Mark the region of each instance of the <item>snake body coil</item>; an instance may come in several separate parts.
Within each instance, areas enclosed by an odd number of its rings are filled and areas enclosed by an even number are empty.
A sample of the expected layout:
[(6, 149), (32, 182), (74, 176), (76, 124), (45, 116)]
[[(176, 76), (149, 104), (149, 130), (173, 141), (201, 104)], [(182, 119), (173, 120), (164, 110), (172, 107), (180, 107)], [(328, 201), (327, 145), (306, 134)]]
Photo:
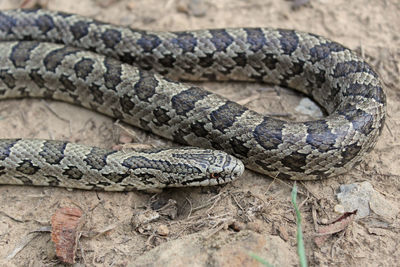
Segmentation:
[[(348, 171), (373, 147), (383, 126), (386, 110), (386, 100), (379, 77), (366, 62), (350, 50), (339, 44), (313, 34), (281, 29), (251, 28), (208, 30), (185, 32), (151, 32), (130, 29), (102, 23), (80, 16), (41, 10), (37, 11), (17, 11), (0, 12), (0, 78), (0, 98), (39, 97), (65, 101), (83, 106), (108, 115), (182, 144), (222, 150), (242, 160), (248, 168), (274, 177), (306, 180), (334, 176)], [(330, 114), (324, 119), (304, 122), (287, 122), (261, 115), (226, 99), (197, 87), (172, 81), (170, 78), (188, 80), (227, 80), (264, 82), (285, 86), (309, 95)], [(6, 141), (0, 141), (0, 181), (4, 182), (5, 169), (16, 169), (6, 164), (11, 150), (21, 141), (17, 140), (11, 145)], [(115, 184), (116, 190), (127, 189), (122, 180), (109, 179), (107, 183)], [(98, 168), (98, 175), (108, 174), (103, 168)], [(87, 181), (81, 181), (83, 185), (74, 187), (89, 188)], [(57, 153), (67, 157), (67, 151), (59, 149)], [(29, 162), (39, 169), (44, 168), (38, 163)], [(86, 163), (86, 168), (95, 168), (91, 163)], [(44, 143), (36, 148), (45, 151)], [(61, 173), (59, 179), (69, 178)], [(18, 161), (24, 163), (25, 158)]]

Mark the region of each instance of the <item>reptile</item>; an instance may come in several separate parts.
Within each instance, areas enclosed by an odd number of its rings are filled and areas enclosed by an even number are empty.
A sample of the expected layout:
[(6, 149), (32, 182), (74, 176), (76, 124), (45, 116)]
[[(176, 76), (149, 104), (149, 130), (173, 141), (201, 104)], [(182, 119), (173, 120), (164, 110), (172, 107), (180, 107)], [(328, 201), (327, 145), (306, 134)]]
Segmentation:
[[(243, 172), (242, 160), (247, 169), (282, 179), (315, 180), (343, 174), (353, 168), (374, 146), (382, 130), (386, 114), (386, 97), (379, 76), (367, 62), (353, 51), (336, 42), (314, 34), (287, 29), (249, 28), (214, 29), (174, 32), (143, 31), (109, 24), (77, 15), (45, 10), (10, 10), (0, 12), (0, 99), (21, 98), (46, 98), (79, 105), (109, 116), (181, 144), (205, 149), (157, 149), (146, 152), (119, 152), (69, 143), (63, 141), (10, 139), (0, 140), (0, 183), (71, 187), (85, 189), (116, 190), (147, 189), (164, 187), (220, 184), (236, 178)], [(327, 116), (321, 119), (299, 122), (290, 122), (259, 114), (225, 98), (188, 83), (177, 81), (202, 81), (206, 80), (268, 83), (293, 89), (310, 97), (326, 111)]]

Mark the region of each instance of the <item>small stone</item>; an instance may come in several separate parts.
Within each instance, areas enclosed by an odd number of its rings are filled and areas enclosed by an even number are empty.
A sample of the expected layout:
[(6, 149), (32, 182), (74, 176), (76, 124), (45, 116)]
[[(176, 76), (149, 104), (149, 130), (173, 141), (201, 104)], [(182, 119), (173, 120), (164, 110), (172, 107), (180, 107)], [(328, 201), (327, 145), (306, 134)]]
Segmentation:
[(165, 225), (160, 225), (157, 229), (157, 234), (159, 234), (161, 236), (168, 236), (169, 234), (169, 230), (167, 226)]
[(340, 191), (337, 195), (341, 207), (340, 209), (335, 207), (335, 211), (339, 210), (340, 213), (357, 211), (356, 219), (360, 219), (364, 218), (368, 216), (372, 213), (378, 215), (382, 221), (391, 222), (396, 218), (398, 212), (398, 208), (392, 202), (388, 200), (381, 194), (374, 189), (370, 183), (366, 181), (366, 182), (342, 185), (340, 187)]
[(179, 2), (176, 7), (176, 8), (178, 12), (188, 14), (189, 12), (189, 11), (187, 3)]
[(189, 6), (190, 15), (197, 17), (202, 17), (206, 15), (207, 11), (207, 7), (204, 1), (200, 0), (190, 0), (189, 4), (188, 8)]
[(279, 235), (283, 240), (287, 242), (289, 239), (289, 235), (286, 229), (283, 225), (279, 225), (278, 228)]
[(302, 114), (311, 116), (317, 118), (323, 117), (323, 114), (320, 108), (313, 102), (308, 98), (302, 98), (300, 101), (299, 105), (295, 108), (296, 111), (302, 113)]
[(188, 0), (184, 1), (179, 1), (176, 7), (176, 8), (178, 12), (187, 14), (191, 16), (200, 17), (202, 17), (206, 15), (208, 7), (207, 7), (206, 3), (202, 0)]
[(146, 211), (141, 211), (135, 214), (132, 218), (131, 222), (134, 228), (137, 229), (141, 226), (145, 225), (156, 220), (160, 217), (160, 214), (158, 212), (151, 210), (144, 210)]
[(131, 1), (126, 4), (127, 9), (132, 11), (133, 10), (136, 8), (136, 4), (135, 1)]
[(235, 221), (229, 225), (229, 228), (235, 231), (236, 232), (238, 232), (244, 229), (245, 227), (243, 223), (241, 222)]
[(119, 142), (123, 144), (125, 144), (132, 143), (133, 141), (132, 137), (128, 135), (122, 134), (121, 134), (119, 138)]
[(343, 214), (345, 211), (345, 209), (342, 205), (338, 204), (337, 205), (336, 204), (334, 208), (335, 212), (336, 212), (340, 214)]
[(256, 221), (250, 222), (248, 223), (247, 226), (248, 229), (258, 233), (261, 233), (262, 231), (262, 221), (258, 220), (254, 220)]
[(371, 197), (369, 204), (371, 211), (380, 216), (380, 218), (387, 222), (391, 223), (395, 220), (397, 215), (399, 211), (399, 208), (390, 201), (386, 200), (383, 195), (379, 194), (378, 192), (374, 192)]
[[(323, 218), (321, 219), (320, 220), (321, 224), (328, 224), (329, 221), (327, 220), (329, 219)], [(337, 212), (342, 214), (344, 212)], [(336, 205), (339, 206), (341, 205)]]

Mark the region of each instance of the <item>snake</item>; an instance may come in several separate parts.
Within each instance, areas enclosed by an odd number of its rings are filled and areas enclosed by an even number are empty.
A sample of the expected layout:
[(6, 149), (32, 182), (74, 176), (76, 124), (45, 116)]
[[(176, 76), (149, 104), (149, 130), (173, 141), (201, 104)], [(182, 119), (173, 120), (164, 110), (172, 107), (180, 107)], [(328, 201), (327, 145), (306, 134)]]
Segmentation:
[[(42, 98), (67, 102), (93, 110), (191, 148), (159, 148), (148, 151), (116, 151), (53, 140), (17, 139), (4, 139), (0, 141), (0, 184), (56, 186), (86, 189), (123, 191), (136, 189), (143, 190), (155, 188), (223, 184), (240, 176), (245, 168), (279, 179), (316, 180), (341, 175), (352, 169), (374, 146), (382, 130), (386, 114), (386, 97), (379, 76), (367, 62), (355, 52), (336, 42), (315, 34), (286, 29), (258, 28), (232, 28), (171, 32), (145, 31), (106, 23), (78, 15), (39, 9), (35, 10), (9, 10), (0, 12), (0, 99), (23, 98)], [(214, 93), (209, 92), (189, 82), (208, 80), (264, 83), (290, 88), (313, 99), (326, 112), (326, 116), (320, 119), (299, 122), (287, 121), (260, 114)]]

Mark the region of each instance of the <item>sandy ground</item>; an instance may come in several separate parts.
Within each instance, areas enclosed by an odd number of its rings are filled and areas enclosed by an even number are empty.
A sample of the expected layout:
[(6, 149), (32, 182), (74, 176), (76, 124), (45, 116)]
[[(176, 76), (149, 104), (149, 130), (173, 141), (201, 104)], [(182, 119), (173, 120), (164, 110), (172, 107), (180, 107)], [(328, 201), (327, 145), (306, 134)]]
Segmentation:
[[(247, 251), (254, 251), (278, 266), (297, 265), (296, 250), (296, 222), (290, 202), (292, 182), (275, 180), (247, 171), (241, 179), (223, 187), (173, 190), (154, 195), (137, 192), (121, 193), (90, 192), (66, 189), (0, 186), (0, 264), (11, 266), (54, 266), (57, 262), (49, 233), (31, 234), (29, 232), (48, 226), (53, 212), (63, 206), (78, 206), (86, 213), (83, 234), (78, 245), (77, 262), (89, 266), (164, 265), (229, 266), (258, 265), (247, 256)], [(328, 221), (338, 216), (333, 209), (338, 202), (335, 195), (341, 184), (369, 181), (384, 198), (399, 209), (400, 171), (400, 124), (399, 91), (400, 47), (400, 2), (396, 0), (336, 0), (312, 0), (305, 5), (293, 10), (291, 1), (257, 0), (182, 1), (176, 0), (103, 0), (96, 1), (84, 0), (50, 0), (38, 2), (50, 9), (76, 13), (109, 22), (143, 29), (164, 30), (178, 30), (250, 26), (280, 27), (308, 31), (328, 37), (358, 51), (375, 67), (384, 81), (388, 102), (388, 117), (381, 137), (375, 149), (365, 158), (365, 162), (346, 175), (323, 181), (298, 183), (307, 257), (310, 265), (393, 266), (399, 263), (399, 214), (389, 221), (378, 223), (369, 217), (354, 221), (343, 231), (330, 237), (321, 248), (313, 243), (318, 222)], [(65, 104), (38, 100), (2, 101), (0, 107), (0, 137), (20, 137), (61, 139), (104, 147), (111, 147), (122, 140), (161, 145), (170, 143), (125, 125), (119, 126), (111, 119), (81, 108)], [(205, 83), (204, 87), (266, 114), (284, 114), (288, 120), (304, 120), (310, 117), (297, 115), (295, 108), (302, 98), (288, 90), (259, 84)], [(138, 225), (138, 219), (143, 212), (154, 212), (159, 218), (152, 222)], [(1, 0), (0, 9), (18, 8), (21, 1)], [(12, 252), (32, 234), (34, 239), (13, 257)], [(190, 253), (182, 253), (193, 247)]]

